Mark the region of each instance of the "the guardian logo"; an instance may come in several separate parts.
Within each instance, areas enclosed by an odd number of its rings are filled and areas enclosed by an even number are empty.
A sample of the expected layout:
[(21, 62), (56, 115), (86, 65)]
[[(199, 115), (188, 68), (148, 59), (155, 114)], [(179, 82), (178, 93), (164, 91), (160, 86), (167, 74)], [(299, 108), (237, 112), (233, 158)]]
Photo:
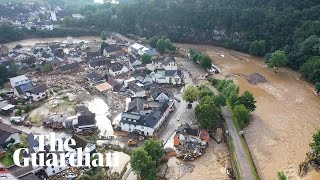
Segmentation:
[[(104, 154), (100, 153), (90, 153), (93, 149), (89, 147), (81, 148), (70, 148), (76, 146), (76, 142), (73, 138), (66, 139), (63, 143), (63, 139), (56, 139), (54, 132), (49, 135), (35, 135), (35, 139), (38, 139), (39, 145), (37, 152), (31, 153), (29, 157), (23, 157), (21, 162), (20, 153), (24, 152), (28, 154), (30, 153), (28, 148), (21, 148), (15, 151), (13, 155), (13, 159), (15, 164), (20, 167), (27, 166), (31, 165), (35, 167), (53, 166), (57, 166), (88, 167), (104, 167), (119, 166), (119, 154), (115, 152), (113, 153), (108, 153)], [(45, 142), (46, 138), (50, 143), (50, 149), (45, 147)]]

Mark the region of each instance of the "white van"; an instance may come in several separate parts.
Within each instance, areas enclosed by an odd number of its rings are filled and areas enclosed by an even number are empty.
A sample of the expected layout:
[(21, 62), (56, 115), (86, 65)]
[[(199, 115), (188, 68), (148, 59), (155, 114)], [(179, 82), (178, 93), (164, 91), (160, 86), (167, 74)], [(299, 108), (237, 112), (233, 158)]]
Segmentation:
[(18, 123), (24, 121), (24, 117), (18, 116), (12, 116), (14, 117), (10, 117), (10, 122), (13, 122)]

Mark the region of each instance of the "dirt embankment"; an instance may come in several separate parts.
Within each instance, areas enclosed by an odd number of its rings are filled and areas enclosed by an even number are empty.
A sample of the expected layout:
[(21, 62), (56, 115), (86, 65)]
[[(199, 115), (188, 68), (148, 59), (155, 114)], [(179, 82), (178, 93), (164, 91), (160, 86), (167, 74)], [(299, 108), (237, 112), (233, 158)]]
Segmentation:
[[(276, 173), (283, 170), (289, 179), (301, 179), (298, 174), (299, 164), (305, 159), (312, 136), (320, 126), (320, 98), (313, 93), (313, 86), (300, 79), (299, 73), (286, 68), (281, 68), (279, 73), (274, 73), (273, 69), (268, 69), (262, 58), (258, 58), (238, 52), (217, 47), (202, 45), (198, 45), (178, 44), (178, 46), (187, 49), (191, 47), (205, 50), (214, 60), (214, 64), (221, 68), (222, 73), (216, 76), (222, 78), (230, 74), (233, 74), (232, 78), (239, 84), (241, 93), (247, 90), (253, 93), (256, 100), (257, 109), (253, 114), (253, 119), (251, 123), (245, 130), (246, 138), (255, 163), (262, 179), (276, 179)], [(258, 73), (266, 79), (266, 83), (262, 77), (257, 78), (256, 74), (252, 85), (246, 78), (254, 73)], [(303, 179), (319, 179), (320, 173), (311, 173), (307, 176), (302, 178)], [(255, 80), (263, 80), (264, 83), (260, 83), (256, 84)], [(224, 58), (218, 55), (224, 53)]]

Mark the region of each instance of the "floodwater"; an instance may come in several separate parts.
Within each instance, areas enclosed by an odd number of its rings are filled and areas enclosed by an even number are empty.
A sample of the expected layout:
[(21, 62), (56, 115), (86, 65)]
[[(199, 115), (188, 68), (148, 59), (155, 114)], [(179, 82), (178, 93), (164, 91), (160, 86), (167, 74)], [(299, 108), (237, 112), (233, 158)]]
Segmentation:
[[(57, 42), (61, 42), (61, 43), (65, 42), (68, 35), (66, 35), (66, 37), (59, 37), (51, 38), (36, 38), (26, 39), (24, 40), (7, 43), (4, 45), (7, 45), (9, 48), (10, 49), (14, 48), (17, 44), (19, 44), (23, 46), (31, 46), (36, 44), (37, 43), (46, 43)], [(83, 36), (81, 37), (73, 37), (73, 43), (78, 43), (82, 41), (86, 42), (91, 41), (99, 41), (100, 39), (100, 37), (96, 36)]]
[(113, 134), (113, 130), (112, 125), (110, 120), (107, 116), (111, 115), (110, 114), (109, 107), (105, 101), (101, 98), (97, 97), (93, 98), (89, 103), (88, 101), (88, 109), (93, 113), (95, 113), (95, 117), (96, 123), (97, 126), (100, 131), (100, 135), (103, 136), (112, 136)]
[[(320, 97), (316, 96), (313, 90), (313, 86), (300, 79), (299, 73), (286, 68), (281, 68), (279, 73), (275, 73), (270, 69), (268, 69), (262, 58), (251, 57), (250, 55), (218, 47), (199, 45), (195, 45), (179, 44), (178, 46), (187, 49), (191, 47), (206, 51), (213, 59), (215, 64), (222, 69), (222, 73), (216, 77), (222, 78), (230, 73), (235, 75), (231, 77), (240, 85), (240, 93), (248, 90), (252, 92), (257, 102), (256, 104), (257, 108), (253, 115), (253, 119), (251, 123), (245, 130), (245, 135), (255, 163), (259, 172), (261, 179), (276, 179), (276, 173), (283, 170), (289, 179), (320, 179), (320, 173), (310, 172), (307, 176), (302, 178), (298, 177), (298, 172), (299, 164), (304, 160), (309, 149), (309, 144), (312, 138), (312, 134), (320, 127)], [(256, 72), (261, 74), (267, 79), (267, 83), (255, 85), (249, 84), (243, 76)], [(219, 58), (219, 53), (224, 54), (224, 57)]]

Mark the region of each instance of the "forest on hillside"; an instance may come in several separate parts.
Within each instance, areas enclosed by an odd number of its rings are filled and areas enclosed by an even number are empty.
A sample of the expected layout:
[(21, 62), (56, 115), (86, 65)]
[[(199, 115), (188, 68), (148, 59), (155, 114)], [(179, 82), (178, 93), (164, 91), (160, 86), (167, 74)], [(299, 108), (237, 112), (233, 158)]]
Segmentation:
[(165, 36), (175, 42), (182, 42), (206, 44), (214, 44), (249, 53), (256, 56), (263, 56), (270, 57), (271, 53), (280, 50), (284, 52), (288, 60), (287, 65), (296, 70), (301, 70), (303, 77), (307, 80), (314, 83), (320, 82), (320, 38), (320, 2), (317, 0), (246, 0), (130, 0), (116, 4), (106, 3), (102, 5), (91, 5), (80, 8), (78, 11), (86, 16), (80, 20), (70, 18), (66, 18), (61, 23), (62, 26), (67, 27), (85, 28), (94, 26), (96, 30), (108, 30), (126, 34), (130, 33), (149, 38), (153, 36)]

